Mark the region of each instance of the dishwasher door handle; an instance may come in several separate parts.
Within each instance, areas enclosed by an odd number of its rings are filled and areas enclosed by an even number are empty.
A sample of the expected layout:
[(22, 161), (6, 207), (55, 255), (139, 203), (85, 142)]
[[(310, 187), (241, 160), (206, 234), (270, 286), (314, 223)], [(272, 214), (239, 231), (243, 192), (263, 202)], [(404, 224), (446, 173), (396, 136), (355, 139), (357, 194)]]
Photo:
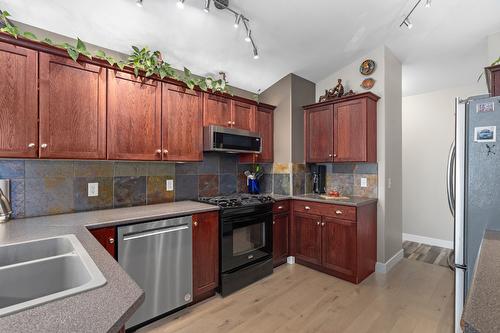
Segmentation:
[(180, 225), (182, 226), (170, 227), (157, 230), (147, 231), (127, 236), (128, 235), (124, 235), (123, 240), (125, 241), (143, 238), (162, 234), (179, 231), (184, 230), (189, 228), (188, 225)]

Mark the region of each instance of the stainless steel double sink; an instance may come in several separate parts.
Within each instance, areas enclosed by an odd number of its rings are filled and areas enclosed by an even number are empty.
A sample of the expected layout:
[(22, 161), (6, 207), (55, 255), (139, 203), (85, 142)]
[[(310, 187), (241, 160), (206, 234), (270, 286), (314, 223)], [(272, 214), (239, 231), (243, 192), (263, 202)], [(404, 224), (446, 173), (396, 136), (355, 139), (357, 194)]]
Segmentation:
[(99, 287), (105, 284), (106, 280), (83, 246), (74, 235), (70, 234), (61, 236), (5, 245), (0, 247), (0, 316), (4, 316), (39, 305)]

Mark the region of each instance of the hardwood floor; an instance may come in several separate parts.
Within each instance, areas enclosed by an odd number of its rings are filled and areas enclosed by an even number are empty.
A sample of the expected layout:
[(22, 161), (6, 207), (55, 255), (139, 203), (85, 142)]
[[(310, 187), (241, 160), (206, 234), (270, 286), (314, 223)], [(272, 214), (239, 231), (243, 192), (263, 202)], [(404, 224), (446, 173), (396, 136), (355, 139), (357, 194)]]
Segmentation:
[(453, 331), (453, 273), (447, 268), (407, 259), (403, 260), (387, 274), (374, 274), (358, 286), (299, 265), (283, 265), (277, 268), (273, 275), (223, 299), (218, 296), (161, 320), (141, 329), (140, 333), (169, 333), (256, 332), (262, 333), (273, 332), (277, 333), (290, 332), (334, 332), (359, 333), (388, 332), (392, 333), (407, 332), (444, 333)]
[(440, 265), (444, 267), (448, 267), (448, 257), (453, 250), (445, 248), (419, 243), (408, 241), (404, 241), (403, 244), (404, 253), (404, 257), (410, 259), (415, 260), (422, 261), (427, 263)]

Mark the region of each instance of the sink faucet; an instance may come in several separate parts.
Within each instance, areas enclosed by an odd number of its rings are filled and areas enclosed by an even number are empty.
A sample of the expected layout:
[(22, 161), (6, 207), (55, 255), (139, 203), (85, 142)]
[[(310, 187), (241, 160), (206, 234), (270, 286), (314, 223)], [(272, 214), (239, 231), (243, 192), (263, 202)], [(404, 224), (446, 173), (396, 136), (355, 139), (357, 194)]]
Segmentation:
[(11, 217), (12, 213), (12, 209), (11, 204), (9, 198), (10, 195), (9, 190), (10, 184), (9, 180), (0, 180), (0, 223), (3, 223), (9, 221)]

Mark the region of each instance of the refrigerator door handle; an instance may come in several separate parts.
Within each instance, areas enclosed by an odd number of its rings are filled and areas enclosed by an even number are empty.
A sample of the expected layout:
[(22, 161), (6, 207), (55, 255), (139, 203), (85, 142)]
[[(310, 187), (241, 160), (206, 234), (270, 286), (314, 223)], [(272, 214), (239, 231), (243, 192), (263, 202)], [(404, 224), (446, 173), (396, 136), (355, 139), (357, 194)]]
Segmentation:
[(456, 153), (455, 142), (454, 140), (450, 148), (448, 157), (447, 176), (446, 182), (447, 184), (447, 191), (448, 203), (451, 214), (455, 217), (455, 175)]

